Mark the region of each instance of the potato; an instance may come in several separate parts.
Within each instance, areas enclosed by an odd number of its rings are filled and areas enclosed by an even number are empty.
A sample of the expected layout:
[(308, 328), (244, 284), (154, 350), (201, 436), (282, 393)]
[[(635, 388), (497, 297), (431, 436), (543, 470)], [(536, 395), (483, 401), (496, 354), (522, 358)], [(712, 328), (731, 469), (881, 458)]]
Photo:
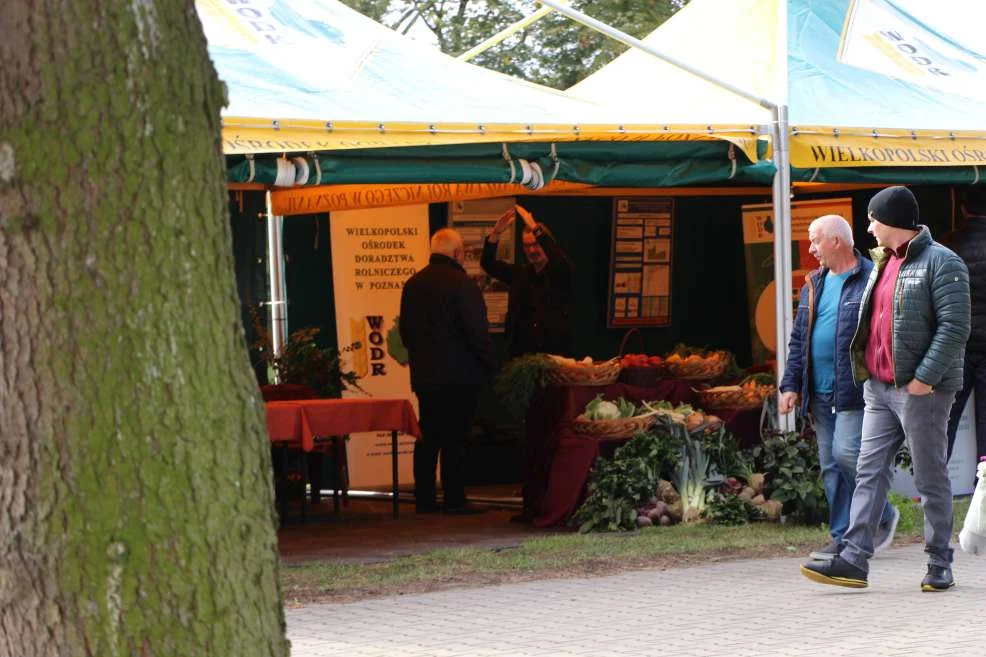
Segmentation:
[(643, 527), (652, 526), (654, 524), (650, 518), (644, 515), (638, 516), (636, 521), (637, 527)]
[(667, 515), (660, 516), (659, 522), (660, 526), (670, 526), (673, 522), (671, 518)]
[(756, 493), (750, 486), (745, 486), (738, 495), (739, 498), (746, 501), (752, 501)]
[(766, 501), (765, 497), (761, 494), (756, 496), (750, 501), (754, 504), (754, 505), (759, 506), (763, 505)]
[(657, 512), (658, 517), (665, 515), (667, 515), (668, 511), (668, 505), (665, 501), (660, 501), (655, 504), (653, 511)]

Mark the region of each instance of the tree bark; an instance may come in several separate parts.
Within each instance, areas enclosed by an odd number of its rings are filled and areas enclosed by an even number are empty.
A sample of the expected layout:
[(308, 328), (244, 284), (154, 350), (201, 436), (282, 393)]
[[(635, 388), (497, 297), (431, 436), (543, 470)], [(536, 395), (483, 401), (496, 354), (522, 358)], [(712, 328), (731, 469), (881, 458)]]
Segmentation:
[(0, 39), (0, 656), (280, 657), (288, 652), (279, 584), (270, 461), (262, 404), (250, 369), (238, 309), (225, 195), (219, 112), (224, 99), (192, 0), (2, 0)]

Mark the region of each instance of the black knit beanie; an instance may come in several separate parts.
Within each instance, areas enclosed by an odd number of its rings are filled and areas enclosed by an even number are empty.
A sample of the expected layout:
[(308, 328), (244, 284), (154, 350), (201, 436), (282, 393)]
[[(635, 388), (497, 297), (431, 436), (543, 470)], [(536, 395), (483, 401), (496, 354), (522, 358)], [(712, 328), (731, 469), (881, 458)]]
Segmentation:
[(919, 217), (919, 210), (917, 201), (913, 194), (906, 186), (894, 186), (879, 191), (870, 201), (868, 207), (869, 215), (884, 225), (911, 230), (917, 229)]

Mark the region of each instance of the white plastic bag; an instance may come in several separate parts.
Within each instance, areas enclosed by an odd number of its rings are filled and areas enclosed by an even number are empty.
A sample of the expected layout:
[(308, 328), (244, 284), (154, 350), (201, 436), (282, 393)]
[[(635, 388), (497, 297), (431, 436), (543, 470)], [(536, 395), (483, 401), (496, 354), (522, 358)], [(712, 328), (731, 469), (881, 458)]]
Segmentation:
[(959, 542), (963, 551), (978, 555), (986, 555), (986, 456), (979, 463), (977, 468), (978, 482), (965, 519), (963, 527), (959, 535)]

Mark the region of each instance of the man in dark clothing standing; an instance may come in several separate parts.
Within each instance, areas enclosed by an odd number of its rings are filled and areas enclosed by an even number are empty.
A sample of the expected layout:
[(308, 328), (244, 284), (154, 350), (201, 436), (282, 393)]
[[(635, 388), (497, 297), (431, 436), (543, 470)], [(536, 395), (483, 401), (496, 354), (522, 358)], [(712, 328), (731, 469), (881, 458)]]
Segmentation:
[(969, 271), (971, 303), (971, 333), (965, 349), (964, 374), (963, 385), (951, 410), (948, 427), (948, 456), (951, 457), (959, 421), (971, 393), (975, 388), (975, 408), (977, 447), (977, 456), (986, 456), (986, 187), (972, 187), (964, 193), (960, 207), (966, 221), (963, 227), (945, 237), (942, 242), (963, 259)]
[(479, 288), (463, 269), (465, 257), (462, 239), (457, 231), (445, 227), (436, 232), (431, 239), (430, 263), (406, 282), (402, 292), (399, 327), (402, 339), (408, 351), (412, 387), (418, 398), (422, 438), (414, 445), (414, 467), (416, 508), (419, 513), (436, 511), (435, 470), (441, 452), (441, 474), (444, 496), (444, 510), (453, 513), (467, 512), (463, 472), (465, 438), (471, 431), (479, 388), (490, 381), (495, 369), (495, 357), (488, 329), (486, 306)]
[[(511, 358), (528, 353), (542, 352), (570, 356), (572, 335), (569, 320), (569, 309), (572, 297), (573, 267), (571, 262), (555, 241), (551, 233), (543, 224), (535, 222), (530, 212), (520, 206), (516, 206), (502, 215), (486, 239), (480, 265), (489, 275), (509, 285), (510, 289), (506, 321), (507, 357)], [(500, 234), (509, 227), (518, 213), (526, 224), (523, 234), (523, 245), (528, 264), (518, 265), (495, 259)]]

